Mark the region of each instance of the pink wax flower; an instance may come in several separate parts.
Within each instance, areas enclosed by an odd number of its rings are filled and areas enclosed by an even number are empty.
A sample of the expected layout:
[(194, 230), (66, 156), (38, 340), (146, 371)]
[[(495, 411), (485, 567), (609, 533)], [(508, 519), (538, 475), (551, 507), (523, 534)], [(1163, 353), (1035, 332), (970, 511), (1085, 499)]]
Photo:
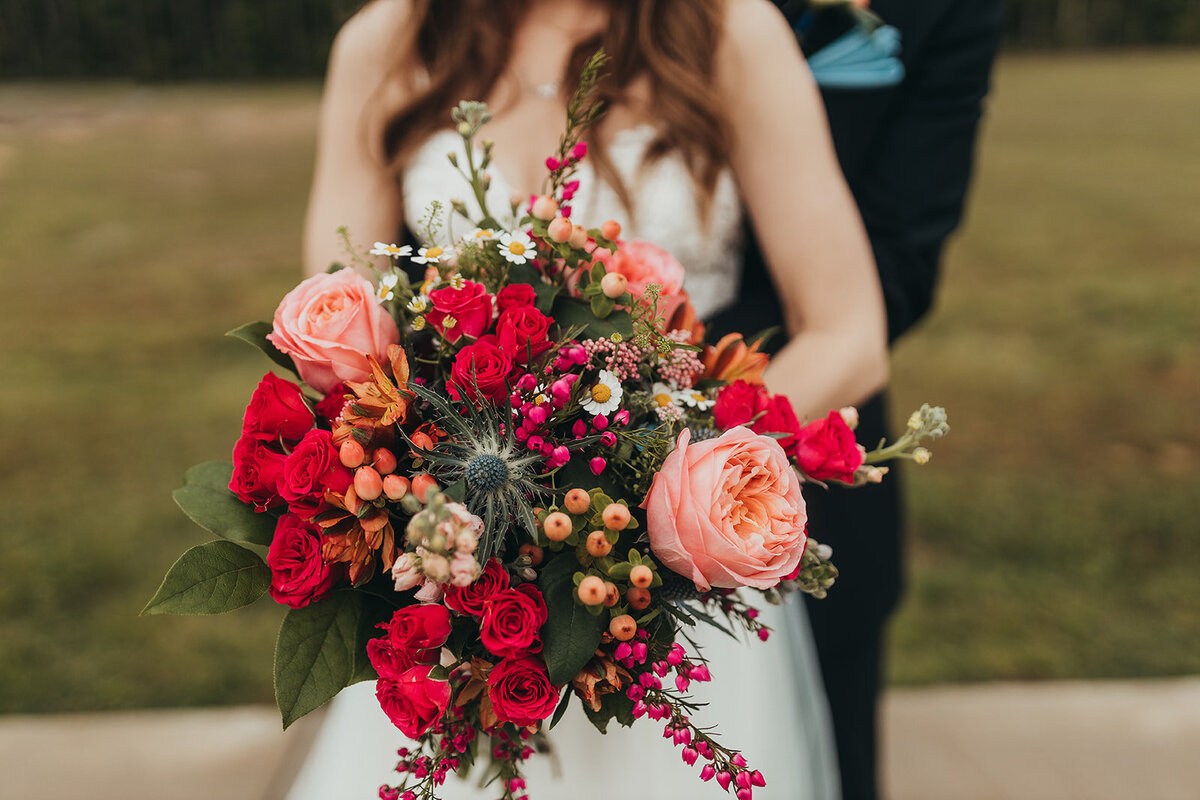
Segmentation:
[(806, 512), (799, 481), (778, 441), (738, 426), (716, 438), (690, 445), (690, 430), (681, 432), (676, 449), (667, 457), (642, 505), (647, 511), (647, 528), (653, 552), (668, 568), (693, 580), (701, 589), (739, 587), (770, 588), (795, 569), (802, 556), (806, 541)]

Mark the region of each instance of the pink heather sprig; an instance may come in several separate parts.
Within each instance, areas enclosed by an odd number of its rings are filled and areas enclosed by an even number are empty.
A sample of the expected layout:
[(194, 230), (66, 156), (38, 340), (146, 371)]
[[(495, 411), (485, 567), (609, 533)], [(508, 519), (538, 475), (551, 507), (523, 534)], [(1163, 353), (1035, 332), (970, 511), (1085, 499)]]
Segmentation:
[(522, 729), (514, 735), (516, 728), (510, 725), (504, 725), (493, 736), (492, 760), (498, 768), (498, 781), (504, 791), (500, 800), (529, 800), (526, 791), (526, 782), (521, 771), (524, 762), (535, 752), (528, 742), (531, 733), (526, 729)]
[(766, 642), (769, 638), (772, 629), (759, 621), (759, 610), (745, 602), (735, 591), (719, 596), (719, 606), (722, 613), (732, 622), (736, 622), (745, 630), (754, 635), (762, 642)]
[[(662, 379), (672, 383), (682, 389), (692, 388), (704, 370), (704, 366), (697, 351), (690, 349), (676, 348), (660, 358), (656, 368)], [(691, 337), (690, 332), (679, 330), (666, 333), (666, 339), (681, 344), (687, 344)]]
[(468, 753), (477, 734), (477, 727), (465, 718), (461, 708), (456, 708), (418, 740), (418, 747), (414, 752), (404, 747), (397, 751), (399, 758), (395, 771), (405, 776), (400, 786), (380, 786), (379, 791), (379, 800), (431, 800), (435, 795), (436, 787), (443, 785), (448, 774), (458, 768), (464, 755)]

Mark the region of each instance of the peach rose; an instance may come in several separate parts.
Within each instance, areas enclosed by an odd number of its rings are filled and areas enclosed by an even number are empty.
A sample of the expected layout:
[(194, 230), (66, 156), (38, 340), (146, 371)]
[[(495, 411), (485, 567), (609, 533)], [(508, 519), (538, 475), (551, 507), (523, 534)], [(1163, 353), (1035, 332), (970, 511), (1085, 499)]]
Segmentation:
[(371, 375), (367, 355), (373, 355), (380, 363), (387, 363), (387, 346), (399, 343), (399, 331), (393, 319), (380, 305), (371, 283), (352, 269), (343, 269), (336, 272), (319, 274), (306, 279), (285, 296), (274, 315), (274, 330), (267, 337), (278, 349), (292, 357), (303, 380), (319, 392), (327, 393), (339, 383), (365, 380)]
[(693, 580), (700, 589), (748, 586), (763, 589), (772, 587), (797, 568), (806, 545), (806, 511), (798, 477), (776, 439), (756, 434), (744, 427), (735, 427), (717, 438), (689, 445), (690, 431), (684, 429), (675, 448), (656, 475), (642, 507), (647, 511), (648, 531), (652, 552), (666, 567)]
[(647, 241), (631, 240), (620, 243), (616, 254), (604, 248), (596, 248), (593, 254), (604, 265), (607, 272), (622, 274), (628, 281), (627, 289), (635, 299), (640, 298), (649, 284), (659, 284), (662, 288), (662, 295), (667, 297), (679, 294), (683, 286), (685, 270), (678, 260), (668, 251)]

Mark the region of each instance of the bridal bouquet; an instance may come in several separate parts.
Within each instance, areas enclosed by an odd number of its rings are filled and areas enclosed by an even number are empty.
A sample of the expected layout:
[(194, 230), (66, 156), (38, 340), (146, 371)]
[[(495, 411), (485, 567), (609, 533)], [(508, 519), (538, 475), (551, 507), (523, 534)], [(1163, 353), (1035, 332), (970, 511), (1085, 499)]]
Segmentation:
[[(275, 689), (285, 727), (357, 681), (374, 680), (381, 709), (415, 745), (400, 752), (401, 786), (380, 788), (383, 798), (431, 798), (449, 774), (485, 760), (503, 798), (524, 797), (521, 763), (533, 753), (532, 743), (576, 704), (598, 729), (656, 719), (702, 781), (714, 780), (744, 800), (765, 780), (741, 754), (694, 721), (688, 686), (717, 677), (680, 631), (701, 623), (769, 638), (754, 605), (798, 590), (822, 596), (836, 577), (829, 550), (806, 536), (803, 482), (858, 484), (883, 479), (885, 458), (928, 459), (919, 441), (946, 432), (944, 411), (923, 406), (898, 443), (867, 452), (854, 441), (852, 408), (801, 425), (786, 397), (770, 394), (761, 381), (768, 357), (738, 334), (707, 344), (683, 287), (684, 269), (670, 254), (646, 242), (623, 241), (616, 221), (588, 231), (571, 221), (572, 173), (587, 151), (578, 134), (594, 121), (588, 74), (570, 110), (560, 150), (547, 161), (549, 191), (509, 208), (515, 224), (501, 227), (485, 205), (490, 145), (462, 170), (484, 213), (470, 232), (447, 245), (434, 208), (421, 247), (378, 242), (370, 252), (387, 258), (382, 271), (369, 261), (306, 279), (284, 298), (270, 323), (253, 323), (230, 333), (263, 349), (288, 378), (268, 372), (251, 395), (232, 462), (192, 467), (174, 498), (189, 517), (221, 538), (188, 550), (170, 570), (147, 613), (219, 613), (245, 605), (266, 594), (289, 608), (275, 646)], [(469, 155), (488, 113), (481, 104), (463, 103), (454, 115)]]

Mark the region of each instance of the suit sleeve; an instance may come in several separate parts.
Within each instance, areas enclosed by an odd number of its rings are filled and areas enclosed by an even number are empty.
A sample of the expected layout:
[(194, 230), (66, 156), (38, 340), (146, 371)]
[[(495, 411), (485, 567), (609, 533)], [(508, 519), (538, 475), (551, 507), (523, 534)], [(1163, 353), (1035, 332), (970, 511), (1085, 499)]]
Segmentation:
[(907, 68), (908, 74), (878, 127), (876, 140), (865, 151), (866, 155), (848, 177), (859, 204), (877, 263), (887, 307), (889, 340), (893, 341), (912, 327), (928, 310), (933, 300), (943, 245), (961, 221), (973, 163), (976, 136), (1002, 27), (998, 2), (955, 2), (946, 16), (936, 24)]

